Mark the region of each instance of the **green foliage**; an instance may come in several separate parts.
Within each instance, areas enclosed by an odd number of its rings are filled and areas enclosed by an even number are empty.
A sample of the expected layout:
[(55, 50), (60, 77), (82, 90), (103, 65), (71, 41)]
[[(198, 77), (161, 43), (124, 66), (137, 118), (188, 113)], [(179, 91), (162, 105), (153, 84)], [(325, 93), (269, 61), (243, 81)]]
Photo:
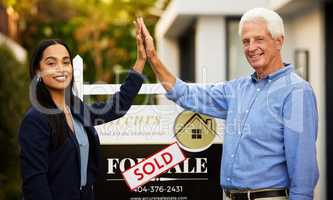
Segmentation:
[(18, 128), (24, 113), (27, 107), (28, 91), (27, 69), (25, 65), (18, 62), (16, 58), (7, 46), (1, 45), (0, 48), (0, 74), (2, 75), (0, 81), (0, 131), (0, 153), (1, 157), (0, 174), (0, 199), (12, 200), (10, 199), (19, 199), (20, 191), (20, 177), (18, 164), (18, 145), (17, 138)]
[[(30, 54), (39, 41), (46, 38), (61, 38), (69, 45), (72, 50), (74, 55), (80, 54), (83, 59), (85, 64), (84, 73), (84, 81), (91, 83), (97, 82), (110, 83), (118, 83), (123, 81), (124, 76), (119, 76), (115, 73), (115, 69), (121, 69), (122, 71), (130, 69), (135, 62), (136, 56), (135, 32), (133, 22), (136, 16), (143, 16), (149, 29), (152, 32), (159, 16), (152, 15), (152, 11), (156, 0), (51, 0), (15, 0), (13, 7), (18, 12), (21, 17), (21, 34), (22, 44)], [(155, 78), (148, 64), (143, 72), (147, 78), (147, 82), (155, 82)], [(143, 103), (143, 98), (137, 98), (136, 103)], [(152, 100), (147, 103), (153, 103)]]

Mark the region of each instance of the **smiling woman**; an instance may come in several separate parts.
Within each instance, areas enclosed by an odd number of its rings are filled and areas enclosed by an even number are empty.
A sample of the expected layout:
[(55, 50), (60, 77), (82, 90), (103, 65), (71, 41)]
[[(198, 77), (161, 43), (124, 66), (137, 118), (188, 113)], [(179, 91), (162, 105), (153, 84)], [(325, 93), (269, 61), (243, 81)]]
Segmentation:
[(71, 60), (70, 56), (66, 47), (60, 44), (54, 44), (56, 45), (49, 46), (44, 52), (43, 57), (40, 63), (40, 69), (38, 73), (46, 74), (43, 76), (43, 80), (46, 85), (51, 89), (56, 91), (57, 90), (63, 91), (70, 83), (72, 79), (72, 67)]
[[(94, 126), (101, 122), (107, 122), (122, 117), (130, 107), (143, 82), (142, 72), (146, 58), (144, 48), (137, 48), (137, 60), (125, 81), (118, 92), (106, 103), (87, 105), (73, 94), (73, 69), (71, 52), (65, 43), (58, 39), (43, 40), (35, 50), (30, 65), (30, 77), (32, 81), (30, 92), (31, 107), (27, 112), (21, 124), (19, 135), (21, 167), (23, 179), (23, 196), (25, 200), (94, 200), (94, 185), (99, 166), (99, 140)], [(137, 44), (143, 47), (141, 39), (137, 36)]]

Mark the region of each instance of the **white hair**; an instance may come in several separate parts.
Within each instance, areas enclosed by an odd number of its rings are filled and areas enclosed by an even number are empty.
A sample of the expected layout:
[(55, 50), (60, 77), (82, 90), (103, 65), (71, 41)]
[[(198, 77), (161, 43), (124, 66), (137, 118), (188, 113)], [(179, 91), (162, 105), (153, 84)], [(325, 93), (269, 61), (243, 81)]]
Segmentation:
[(239, 35), (241, 36), (243, 28), (244, 23), (247, 22), (251, 22), (259, 20), (261, 20), (266, 23), (268, 31), (269, 31), (273, 38), (275, 38), (279, 36), (285, 36), (284, 27), (283, 21), (279, 14), (271, 10), (264, 8), (254, 8), (244, 13), (240, 21), (239, 26)]

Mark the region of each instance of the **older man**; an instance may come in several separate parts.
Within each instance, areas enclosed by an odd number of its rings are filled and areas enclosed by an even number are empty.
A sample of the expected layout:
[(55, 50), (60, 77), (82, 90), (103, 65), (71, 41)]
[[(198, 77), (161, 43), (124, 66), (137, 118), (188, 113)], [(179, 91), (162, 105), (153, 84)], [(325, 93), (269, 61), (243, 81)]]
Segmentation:
[(164, 66), (157, 57), (153, 41), (142, 20), (138, 19), (145, 44), (146, 52), (155, 73), (167, 91), (167, 97), (183, 107), (190, 110), (226, 120), (223, 154), (221, 164), (221, 185), (229, 199), (277, 199), (308, 200), (313, 199), (313, 191), (318, 179), (318, 172), (316, 155), (317, 119), (316, 98), (310, 85), (295, 73), (292, 65), (283, 63), (281, 56), (281, 50), (284, 40), (284, 26), (281, 17), (273, 11), (262, 8), (255, 8), (247, 12), (242, 16), (239, 26), (239, 32), (243, 46), (244, 53), (248, 62), (255, 71), (252, 75), (227, 82), (223, 84), (218, 84), (208, 87), (190, 86), (173, 76)]

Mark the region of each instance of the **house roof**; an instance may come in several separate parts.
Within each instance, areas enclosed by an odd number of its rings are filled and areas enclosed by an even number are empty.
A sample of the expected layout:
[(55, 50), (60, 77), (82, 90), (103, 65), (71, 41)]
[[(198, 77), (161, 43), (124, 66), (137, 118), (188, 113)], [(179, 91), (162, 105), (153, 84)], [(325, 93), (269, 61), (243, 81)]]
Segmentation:
[(206, 122), (209, 120), (212, 120), (210, 119), (206, 119), (208, 120), (203, 119), (198, 113), (194, 113), (196, 114), (192, 115), (190, 119), (188, 120), (187, 121), (182, 127), (179, 131), (177, 131), (175, 135), (177, 135), (182, 132), (183, 132), (184, 129), (188, 126), (196, 119), (198, 119), (204, 126), (205, 127), (210, 131), (214, 133), (216, 135), (218, 134), (215, 132), (216, 131), (207, 126)]
[(205, 0), (203, 4), (203, 0), (172, 0), (161, 17), (157, 24), (155, 33), (156, 37), (176, 37), (180, 35), (183, 31), (187, 29), (195, 19), (199, 16), (231, 16), (240, 15), (251, 8), (256, 7), (267, 7), (268, 5), (267, 0), (250, 0), (252, 1), (244, 0)]

